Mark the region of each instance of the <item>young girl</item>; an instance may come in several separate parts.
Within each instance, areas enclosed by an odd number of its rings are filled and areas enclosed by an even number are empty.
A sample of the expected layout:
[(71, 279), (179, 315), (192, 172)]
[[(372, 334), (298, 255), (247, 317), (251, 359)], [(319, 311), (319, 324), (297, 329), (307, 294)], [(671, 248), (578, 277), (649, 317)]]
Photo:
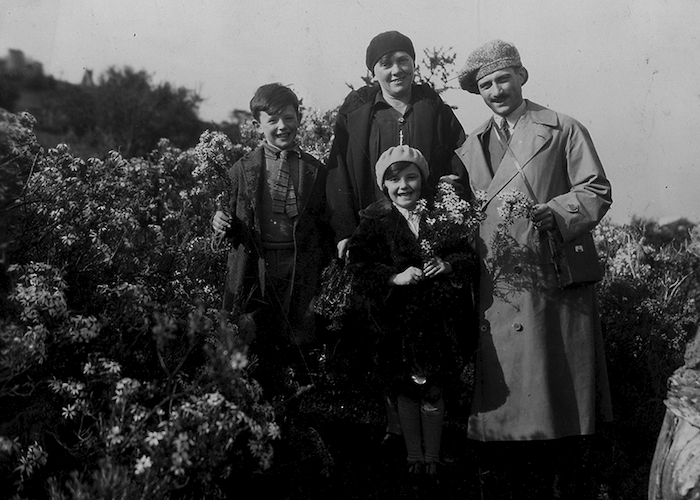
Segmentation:
[(386, 392), (396, 399), (407, 452), (409, 472), (413, 475), (425, 473), (435, 480), (440, 454), (440, 445), (445, 407), (442, 390), (459, 379), (461, 361), (470, 354), (460, 347), (461, 341), (473, 335), (466, 330), (465, 314), (470, 315), (473, 310), (469, 284), (478, 271), (474, 250), (466, 242), (443, 249), (426, 259), (420, 245), (421, 230), (425, 231), (426, 217), (432, 205), (426, 182), (430, 168), (420, 151), (404, 145), (390, 148), (380, 157), (376, 165), (376, 181), (386, 196), (360, 212), (361, 222), (350, 241), (348, 255), (350, 268), (355, 276), (357, 289), (368, 297), (372, 306), (372, 315), (377, 332), (374, 350), (377, 377)]

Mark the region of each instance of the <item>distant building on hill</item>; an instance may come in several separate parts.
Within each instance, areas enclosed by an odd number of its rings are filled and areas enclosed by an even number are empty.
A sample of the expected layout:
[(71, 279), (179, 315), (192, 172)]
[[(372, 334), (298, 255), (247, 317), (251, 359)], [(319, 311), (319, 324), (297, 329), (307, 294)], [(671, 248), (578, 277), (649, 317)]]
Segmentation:
[(23, 79), (31, 79), (40, 78), (44, 76), (43, 66), (41, 62), (34, 61), (24, 55), (23, 51), (15, 49), (9, 49), (7, 58), (0, 59), (0, 72), (8, 76)]
[(93, 75), (93, 71), (92, 69), (88, 69), (86, 68), (83, 76), (81, 82), (81, 86), (86, 87), (92, 88), (96, 85), (94, 85)]

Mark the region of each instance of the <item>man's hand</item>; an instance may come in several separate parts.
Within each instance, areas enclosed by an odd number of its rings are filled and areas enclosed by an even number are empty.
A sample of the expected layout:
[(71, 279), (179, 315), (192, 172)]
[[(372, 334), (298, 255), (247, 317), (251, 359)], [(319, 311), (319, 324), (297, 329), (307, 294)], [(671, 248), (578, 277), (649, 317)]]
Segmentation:
[(230, 220), (231, 222), (231, 217), (227, 215), (222, 211), (217, 211), (214, 216), (212, 220), (212, 228), (216, 233), (221, 234), (225, 233), (231, 227)]
[(534, 210), (532, 219), (536, 228), (541, 232), (552, 230), (555, 228), (555, 221), (553, 213), (551, 209), (548, 205), (544, 204), (538, 204), (533, 207)]

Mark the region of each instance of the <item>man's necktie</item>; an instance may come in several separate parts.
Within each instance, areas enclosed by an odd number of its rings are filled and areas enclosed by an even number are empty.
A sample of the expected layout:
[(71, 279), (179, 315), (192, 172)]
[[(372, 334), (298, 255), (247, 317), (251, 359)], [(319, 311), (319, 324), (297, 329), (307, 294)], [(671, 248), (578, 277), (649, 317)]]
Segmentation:
[(511, 137), (509, 126), (508, 122), (507, 122), (506, 118), (503, 118), (500, 126), (501, 130), (506, 141), (507, 142), (509, 142)]

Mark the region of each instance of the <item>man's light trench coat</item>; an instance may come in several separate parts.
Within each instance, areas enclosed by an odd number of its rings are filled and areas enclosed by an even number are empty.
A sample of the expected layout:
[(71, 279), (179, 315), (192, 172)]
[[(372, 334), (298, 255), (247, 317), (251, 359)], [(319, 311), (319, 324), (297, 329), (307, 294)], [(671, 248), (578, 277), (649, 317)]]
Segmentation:
[[(506, 153), (494, 177), (487, 163), (482, 143), (483, 134), (489, 134), (493, 120), (489, 120), (477, 129), (456, 152), (466, 168), (472, 192), (485, 191), (488, 200), (487, 217), (480, 230), (478, 245), (482, 268), (479, 291), (480, 315), (474, 401), (469, 424), (469, 437), (480, 440), (531, 440), (590, 434), (595, 431), (596, 421), (613, 418), (594, 285), (566, 291), (558, 288), (548, 244), (529, 219), (521, 218), (505, 230), (499, 230), (501, 195), (516, 190), (527, 195), (528, 191), (510, 155)], [(595, 227), (611, 205), (611, 188), (587, 130), (575, 120), (526, 100), (528, 109), (515, 126), (510, 144), (524, 171), (538, 201), (550, 205), (558, 228), (565, 242)]]

